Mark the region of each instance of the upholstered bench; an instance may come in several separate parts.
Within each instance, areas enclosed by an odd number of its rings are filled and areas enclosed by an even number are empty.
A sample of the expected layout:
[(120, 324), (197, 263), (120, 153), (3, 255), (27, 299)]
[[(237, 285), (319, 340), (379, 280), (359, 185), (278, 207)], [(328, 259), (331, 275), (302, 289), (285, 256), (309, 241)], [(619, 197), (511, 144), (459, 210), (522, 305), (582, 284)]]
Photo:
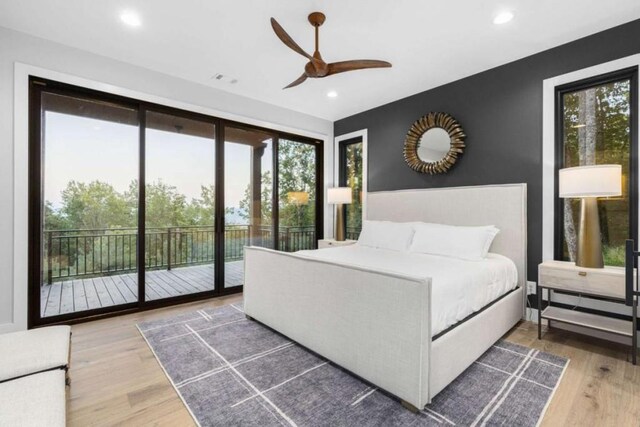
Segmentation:
[(0, 383), (0, 427), (38, 427), (42, 426), (53, 427), (64, 427), (66, 423), (66, 400), (65, 371), (58, 369), (26, 376)]
[(0, 335), (0, 383), (33, 374), (58, 369), (68, 371), (69, 363), (70, 342), (71, 328), (67, 326), (53, 326), (43, 328), (4, 334)]

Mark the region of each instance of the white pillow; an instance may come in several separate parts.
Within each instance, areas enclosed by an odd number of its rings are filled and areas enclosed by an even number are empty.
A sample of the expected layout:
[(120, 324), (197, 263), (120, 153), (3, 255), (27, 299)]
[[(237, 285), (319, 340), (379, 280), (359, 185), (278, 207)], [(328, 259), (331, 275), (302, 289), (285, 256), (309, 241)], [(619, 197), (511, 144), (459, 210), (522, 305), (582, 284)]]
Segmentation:
[(358, 244), (362, 246), (399, 251), (407, 251), (413, 237), (414, 231), (414, 225), (411, 223), (399, 223), (387, 221), (364, 221), (361, 233), (358, 240)]
[(409, 251), (416, 253), (422, 253), (446, 256), (468, 260), (478, 261), (486, 257), (492, 242), (497, 234), (499, 233), (499, 229), (493, 226), (456, 226), (440, 224), (422, 223), (415, 226), (415, 233)]

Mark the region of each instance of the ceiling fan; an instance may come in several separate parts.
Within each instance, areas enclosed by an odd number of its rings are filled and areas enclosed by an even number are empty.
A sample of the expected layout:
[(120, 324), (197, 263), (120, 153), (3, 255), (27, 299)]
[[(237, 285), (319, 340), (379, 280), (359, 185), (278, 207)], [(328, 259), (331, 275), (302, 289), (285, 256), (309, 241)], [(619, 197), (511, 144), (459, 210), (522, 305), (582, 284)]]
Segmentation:
[(310, 60), (305, 66), (305, 71), (300, 77), (282, 89), (291, 88), (302, 83), (308, 78), (321, 78), (344, 72), (372, 68), (385, 68), (393, 66), (389, 62), (377, 60), (353, 60), (331, 63), (327, 64), (323, 59), (319, 51), (319, 27), (324, 23), (326, 18), (324, 14), (320, 12), (313, 12), (308, 17), (309, 22), (315, 27), (315, 50), (313, 56), (307, 53), (293, 40), (276, 20), (272, 16), (271, 24), (274, 31), (280, 40), (287, 46), (294, 51)]

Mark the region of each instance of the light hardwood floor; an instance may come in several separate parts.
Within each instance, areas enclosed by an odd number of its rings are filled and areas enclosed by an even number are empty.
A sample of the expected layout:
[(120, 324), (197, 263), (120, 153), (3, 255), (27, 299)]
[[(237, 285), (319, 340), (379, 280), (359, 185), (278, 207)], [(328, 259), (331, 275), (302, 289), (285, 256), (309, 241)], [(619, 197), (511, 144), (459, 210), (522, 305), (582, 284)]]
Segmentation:
[[(139, 313), (91, 322), (73, 326), (72, 362), (70, 374), (73, 383), (68, 392), (68, 423), (72, 426), (103, 425), (146, 425), (191, 426), (193, 421), (135, 326), (140, 321), (161, 318), (179, 313), (240, 301), (241, 295), (228, 297)], [(542, 426), (640, 426), (640, 366), (634, 366), (627, 362), (628, 347), (553, 329), (547, 333), (542, 341), (537, 340), (537, 326), (530, 322), (522, 322), (507, 334), (507, 339), (513, 342), (570, 358), (571, 362), (543, 420)]]

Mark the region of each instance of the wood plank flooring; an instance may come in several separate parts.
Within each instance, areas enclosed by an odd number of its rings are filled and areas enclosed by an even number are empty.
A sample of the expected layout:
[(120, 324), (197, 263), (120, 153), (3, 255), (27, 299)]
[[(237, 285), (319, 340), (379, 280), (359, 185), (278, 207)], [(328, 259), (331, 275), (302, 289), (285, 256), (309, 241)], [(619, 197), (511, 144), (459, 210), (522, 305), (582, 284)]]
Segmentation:
[[(114, 275), (90, 278), (78, 278), (56, 282), (50, 285), (44, 284), (41, 288), (41, 315), (44, 317), (136, 302), (138, 298), (137, 273)], [(212, 264), (197, 266), (175, 268), (171, 270), (157, 270), (147, 272), (145, 279), (147, 300), (153, 300), (181, 295), (191, 294), (214, 289), (214, 269)], [(242, 286), (244, 273), (242, 261), (225, 262), (225, 287)]]
[[(135, 326), (140, 322), (240, 301), (241, 295), (226, 297), (74, 325), (73, 331), (71, 367), (70, 375), (72, 382), (67, 399), (68, 422), (70, 426), (147, 425), (190, 426), (195, 424)], [(640, 425), (640, 367), (628, 364), (629, 346), (620, 345), (554, 329), (548, 331), (542, 340), (537, 340), (537, 326), (530, 322), (522, 322), (506, 335), (506, 340), (572, 359), (542, 422), (542, 426), (614, 426), (619, 427)]]

